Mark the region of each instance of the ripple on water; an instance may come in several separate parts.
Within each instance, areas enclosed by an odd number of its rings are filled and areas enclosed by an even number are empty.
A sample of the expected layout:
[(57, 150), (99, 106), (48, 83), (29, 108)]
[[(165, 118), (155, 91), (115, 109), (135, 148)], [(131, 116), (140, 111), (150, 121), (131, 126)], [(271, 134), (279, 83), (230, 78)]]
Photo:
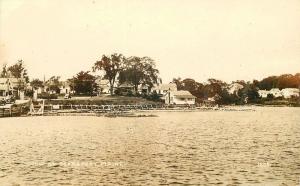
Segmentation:
[(0, 139), (0, 183), (13, 183), (23, 185), (154, 185), (178, 185), (182, 184), (233, 185), (263, 184), (270, 185), (296, 185), (300, 174), (300, 159), (299, 148), (300, 128), (299, 124), (300, 118), (299, 108), (261, 108), (254, 112), (213, 112), (157, 113), (158, 118), (112, 118), (90, 117), (46, 117), (10, 118), (2, 118), (8, 122), (1, 122)]

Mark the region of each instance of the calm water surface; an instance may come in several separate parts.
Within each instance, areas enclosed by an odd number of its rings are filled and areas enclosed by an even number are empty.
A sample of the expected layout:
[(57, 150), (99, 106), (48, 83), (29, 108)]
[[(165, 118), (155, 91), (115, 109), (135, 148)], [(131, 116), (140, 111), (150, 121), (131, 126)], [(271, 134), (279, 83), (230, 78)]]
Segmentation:
[(300, 108), (257, 108), (255, 112), (250, 111), (236, 112), (221, 111), (209, 112), (161, 112), (155, 113), (160, 117), (150, 118), (125, 118), (81, 117), (68, 116), (64, 117), (44, 117), (4, 118), (0, 119), (0, 185), (142, 185), (178, 185), (182, 184), (223, 185), (300, 185)]

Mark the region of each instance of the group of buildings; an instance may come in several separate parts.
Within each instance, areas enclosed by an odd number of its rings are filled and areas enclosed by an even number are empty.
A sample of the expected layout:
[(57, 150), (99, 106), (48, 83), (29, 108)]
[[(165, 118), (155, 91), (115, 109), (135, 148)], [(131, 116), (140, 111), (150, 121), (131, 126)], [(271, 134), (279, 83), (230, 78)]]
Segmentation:
[[(159, 84), (153, 85), (155, 86), (150, 89), (147, 85), (139, 85), (138, 88), (138, 92), (141, 93), (147, 94), (154, 93), (158, 94), (165, 103), (166, 104), (173, 104), (180, 105), (185, 104), (191, 105), (195, 104), (196, 98), (196, 97), (192, 95), (189, 91), (177, 90), (177, 85), (174, 83), (169, 83), (167, 84)], [(97, 79), (96, 82), (98, 86), (99, 92), (100, 90), (99, 94), (109, 94), (110, 92), (110, 88), (109, 81), (104, 79)], [(131, 84), (127, 83), (124, 83), (114, 88), (117, 89), (121, 90), (124, 92), (133, 92), (135, 87)]]
[(24, 91), (21, 91), (26, 87), (26, 83), (24, 78), (0, 78), (0, 97), (5, 97), (11, 95), (17, 96), (24, 97)]
[[(166, 104), (187, 104), (192, 105), (190, 104), (195, 104), (196, 97), (191, 94), (191, 93), (187, 91), (177, 90), (177, 87), (175, 83), (171, 83), (167, 84), (158, 84), (153, 87), (150, 90), (149, 87), (145, 85), (138, 85), (138, 92), (141, 93), (148, 94), (156, 92)], [(33, 90), (38, 94), (44, 93), (45, 92), (51, 94), (55, 94), (58, 92), (49, 88), (51, 86), (51, 82), (46, 83), (42, 86), (34, 88), (22, 78), (0, 78), (0, 97), (5, 97), (10, 96), (19, 97), (20, 99), (24, 99), (24, 92), (26, 89)], [(95, 82), (98, 87), (98, 95), (105, 94), (110, 94), (110, 85), (108, 80), (99, 78)], [(67, 94), (74, 93), (71, 87), (70, 82), (66, 81), (59, 82), (59, 94)], [(119, 85), (116, 89), (129, 92), (134, 92), (134, 86), (128, 83), (124, 83)]]
[(258, 92), (260, 96), (260, 97), (265, 98), (267, 98), (269, 96), (276, 98), (283, 97), (281, 98), (289, 99), (295, 97), (299, 97), (300, 90), (296, 88), (286, 88), (281, 90), (277, 88), (274, 88), (270, 90), (259, 90)]
[[(181, 90), (177, 90), (177, 87), (175, 83), (171, 83), (167, 84), (159, 84), (155, 85), (150, 89), (145, 85), (138, 85), (138, 93), (148, 94), (155, 93), (160, 96), (163, 101), (167, 104), (174, 104), (179, 105), (186, 104), (190, 105), (195, 104), (196, 97), (192, 95), (189, 91)], [(24, 90), (29, 89), (33, 90), (38, 94), (45, 92), (52, 94), (57, 94), (58, 92), (50, 89), (51, 82), (40, 87), (34, 89), (31, 85), (25, 82), (24, 78), (0, 78), (0, 97), (4, 97), (9, 95), (13, 95), (20, 98), (20, 99), (24, 99)], [(299, 97), (300, 90), (296, 88), (286, 88), (281, 90), (277, 88), (274, 88), (270, 90), (259, 90), (258, 93), (261, 98), (266, 98), (270, 95), (275, 98), (281, 97), (287, 99), (294, 97)], [(95, 82), (98, 86), (98, 90), (97, 95), (106, 94), (110, 94), (110, 85), (108, 80), (100, 78), (97, 78)], [(59, 87), (58, 88), (59, 94), (67, 94), (74, 93), (68, 81), (64, 81), (59, 83)], [(127, 83), (123, 83), (116, 87), (115, 86), (115, 90), (121, 90), (126, 93), (127, 92), (134, 92), (134, 85)], [(237, 94), (238, 91), (243, 88), (243, 85), (236, 83), (232, 83), (226, 88), (230, 94)]]
[[(295, 97), (299, 97), (300, 95), (300, 89), (296, 88), (285, 88), (280, 90), (279, 88), (273, 88), (270, 90), (258, 90), (258, 93), (261, 98), (266, 98), (269, 96), (276, 98), (283, 97), (281, 98), (289, 99)], [(243, 85), (242, 85), (238, 83), (231, 83), (227, 88), (228, 92), (231, 94), (237, 94), (238, 91), (243, 88)]]

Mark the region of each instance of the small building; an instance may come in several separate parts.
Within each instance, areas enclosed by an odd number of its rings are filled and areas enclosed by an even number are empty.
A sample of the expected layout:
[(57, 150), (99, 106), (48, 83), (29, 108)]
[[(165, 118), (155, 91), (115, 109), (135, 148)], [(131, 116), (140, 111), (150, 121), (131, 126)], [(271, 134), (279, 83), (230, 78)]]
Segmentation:
[(299, 93), (300, 95), (300, 90), (296, 88), (286, 88), (281, 90), (277, 88), (274, 88), (269, 91), (267, 90), (259, 90), (258, 93), (261, 98), (267, 98), (270, 93), (271, 96), (272, 94), (274, 98), (282, 97), (286, 99), (288, 99), (294, 97), (298, 97), (300, 96)]
[(3, 96), (4, 97), (10, 94), (11, 90), (11, 87), (9, 83), (8, 78), (0, 78), (0, 96)]
[(267, 98), (270, 93), (271, 96), (272, 94), (274, 98), (283, 97), (282, 92), (279, 90), (281, 89), (275, 88), (272, 89), (268, 91), (269, 90), (258, 90), (258, 93), (261, 98)]
[(110, 94), (110, 85), (109, 80), (105, 79), (97, 78), (99, 79), (96, 79), (95, 83), (97, 84), (98, 88), (98, 92), (99, 96), (101, 94)]
[(37, 93), (40, 94), (44, 92), (46, 92), (45, 89), (45, 87), (38, 87), (37, 89)]
[(138, 86), (138, 90), (139, 94), (148, 94), (149, 92), (149, 85), (145, 85), (141, 84)]
[(118, 93), (118, 94), (123, 95), (129, 95), (134, 93), (134, 85), (133, 85), (130, 83), (123, 83), (121, 84), (117, 87), (116, 87), (115, 91), (119, 92)]
[(26, 84), (25, 79), (21, 78), (0, 78), (0, 96), (4, 96), (13, 95), (17, 97), (19, 96), (20, 92), (20, 90), (24, 90), (25, 89), (27, 85)]
[(61, 82), (59, 89), (60, 89), (60, 94), (67, 94), (71, 93), (71, 87), (69, 82), (68, 81), (65, 81)]
[(177, 85), (174, 83), (170, 83), (168, 84), (159, 84), (154, 86), (151, 91), (152, 93), (156, 92), (158, 94), (165, 95), (167, 92), (172, 91), (177, 91)]
[(270, 92), (266, 90), (259, 90), (258, 93), (261, 98), (267, 98), (268, 94), (270, 94)]
[(284, 96), (282, 94), (282, 93), (279, 88), (274, 88), (270, 90), (270, 94), (271, 94), (276, 98)]
[(183, 105), (194, 105), (196, 97), (194, 96), (188, 91), (180, 90), (182, 91), (172, 91), (168, 92), (165, 96), (165, 104)]
[(282, 89), (281, 92), (283, 97), (287, 99), (294, 97), (299, 97), (300, 90), (296, 88), (284, 88), (286, 89)]

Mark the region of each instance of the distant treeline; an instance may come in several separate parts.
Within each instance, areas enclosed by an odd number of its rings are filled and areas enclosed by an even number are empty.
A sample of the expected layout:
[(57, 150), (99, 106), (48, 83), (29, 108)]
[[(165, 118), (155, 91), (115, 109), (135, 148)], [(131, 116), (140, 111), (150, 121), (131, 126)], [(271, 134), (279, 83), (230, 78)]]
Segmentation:
[(300, 88), (300, 73), (298, 73), (294, 75), (290, 74), (285, 74), (278, 76), (272, 76), (262, 79), (264, 80), (259, 81), (255, 80), (253, 83), (262, 90), (269, 90), (273, 88), (277, 88), (281, 89), (288, 88)]
[[(197, 102), (203, 102), (209, 98), (213, 98), (217, 104), (234, 104), (257, 103), (262, 103), (263, 100), (259, 97), (258, 90), (269, 90), (273, 88), (277, 88), (281, 89), (288, 88), (300, 88), (300, 73), (294, 74), (296, 75), (286, 74), (278, 76), (272, 76), (265, 78), (260, 81), (257, 80), (245, 82), (244, 80), (239, 80), (235, 81), (230, 84), (220, 80), (214, 79), (208, 79), (208, 82), (204, 83), (198, 82), (193, 79), (189, 78), (184, 79), (178, 78), (174, 78), (172, 82), (176, 83), (178, 90), (186, 90), (190, 91), (193, 95), (197, 97)], [(242, 85), (235, 92), (231, 93), (229, 91), (234, 83)]]

